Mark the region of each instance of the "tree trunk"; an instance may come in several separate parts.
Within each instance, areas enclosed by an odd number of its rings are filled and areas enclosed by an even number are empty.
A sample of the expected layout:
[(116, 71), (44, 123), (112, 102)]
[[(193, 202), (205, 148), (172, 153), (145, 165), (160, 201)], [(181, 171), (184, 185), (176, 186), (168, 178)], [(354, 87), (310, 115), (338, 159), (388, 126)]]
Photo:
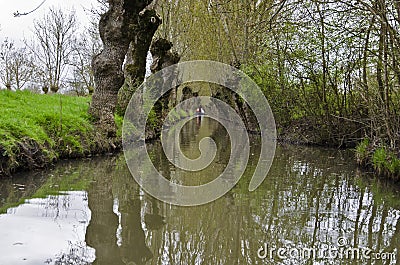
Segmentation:
[[(386, 27), (385, 23), (382, 19), (380, 25), (380, 26), (378, 50), (377, 67), (377, 80), (380, 97), (382, 102), (385, 103), (385, 90), (383, 77), (384, 71), (384, 63), (387, 63), (383, 61), (384, 55), (384, 50), (386, 38)], [(382, 4), (379, 0), (378, 3), (378, 7), (380, 11), (380, 15), (383, 16), (382, 11), (383, 13), (383, 9), (381, 5)]]
[(137, 33), (135, 40), (130, 43), (125, 65), (125, 83), (118, 93), (118, 102), (117, 111), (120, 115), (124, 115), (126, 109), (133, 94), (140, 85), (144, 82), (146, 70), (147, 55), (154, 35), (161, 22), (161, 20), (154, 10), (147, 10), (139, 16), (139, 22), (135, 29)]
[(367, 95), (369, 90), (368, 83), (367, 74), (368, 56), (368, 52), (370, 44), (370, 39), (371, 31), (374, 25), (375, 21), (375, 17), (374, 15), (371, 19), (368, 29), (366, 33), (365, 40), (365, 44), (363, 50), (362, 69), (362, 73), (363, 87), (364, 85), (366, 95)]
[[(157, 72), (167, 67), (178, 63), (181, 57), (176, 53), (171, 51), (172, 43), (165, 39), (159, 39), (153, 43), (150, 48), (150, 51), (153, 58), (153, 63), (150, 68), (152, 73)], [(176, 87), (168, 93), (161, 97), (156, 103), (154, 107), (159, 120), (163, 120), (171, 106), (169, 106), (171, 100), (173, 101), (172, 104), (176, 104)], [(177, 81), (173, 80), (174, 76), (164, 76), (163, 83), (168, 83), (168, 87), (173, 87), (173, 82)]]
[[(153, 42), (150, 48), (150, 52), (152, 53), (153, 62), (150, 68), (153, 74), (165, 68), (173, 65), (179, 63), (180, 57), (177, 53), (170, 51), (173, 45), (170, 41), (161, 38)], [(160, 98), (155, 104), (153, 108), (157, 116), (157, 121), (159, 125), (154, 128), (148, 128), (145, 130), (149, 130), (148, 138), (158, 137), (160, 134), (160, 129), (165, 117), (170, 109), (176, 105), (176, 87), (171, 90)], [(172, 73), (169, 75), (163, 76), (163, 80), (160, 81), (164, 83), (164, 87), (174, 87), (174, 82), (176, 82)]]
[(325, 115), (328, 120), (329, 120), (330, 116), (329, 115), (329, 106), (327, 101), (327, 97), (328, 91), (327, 93), (328, 86), (327, 88), (328, 62), (328, 53), (326, 45), (326, 37), (325, 33), (326, 29), (325, 18), (325, 6), (323, 10), (321, 10), (320, 4), (317, 4), (317, 9), (319, 16), (320, 21), (319, 22), (321, 26), (320, 31), (321, 48), (322, 70), (322, 98)]
[[(114, 114), (117, 102), (118, 92), (124, 83), (125, 78), (122, 68), (129, 46), (132, 41), (135, 46), (135, 41), (138, 34), (139, 13), (148, 5), (153, 1), (149, 0), (144, 1), (134, 0), (108, 0), (109, 8), (107, 12), (100, 17), (99, 28), (100, 36), (104, 46), (102, 52), (94, 57), (92, 61), (92, 65), (96, 87), (92, 100), (89, 112), (96, 120), (99, 128), (102, 132), (106, 133), (108, 137), (114, 137), (116, 134), (116, 128), (114, 120)], [(147, 52), (140, 55), (146, 58)]]

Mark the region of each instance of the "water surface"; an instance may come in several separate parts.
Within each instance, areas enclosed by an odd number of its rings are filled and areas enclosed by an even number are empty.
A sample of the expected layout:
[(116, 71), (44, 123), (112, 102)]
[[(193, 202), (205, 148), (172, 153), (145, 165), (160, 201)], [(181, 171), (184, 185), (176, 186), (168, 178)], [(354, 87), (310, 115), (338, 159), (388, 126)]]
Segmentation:
[[(400, 188), (389, 181), (381, 180), (357, 170), (350, 151), (278, 145), (274, 162), (268, 177), (256, 191), (249, 193), (248, 187), (252, 173), (258, 160), (258, 140), (252, 138), (252, 153), (247, 171), (235, 188), (216, 201), (199, 207), (176, 207), (161, 202), (144, 193), (133, 179), (128, 170), (123, 155), (112, 156), (60, 163), (55, 168), (41, 172), (22, 174), (13, 179), (5, 179), (0, 181), (0, 264), (105, 264), (316, 264), (398, 264), (400, 243)], [(195, 120), (187, 125), (182, 132), (181, 146), (187, 157), (196, 158), (199, 154), (198, 141), (206, 136), (212, 136), (217, 143), (218, 153), (212, 164), (201, 172), (190, 173), (174, 168), (164, 156), (159, 141), (148, 145), (149, 152), (155, 165), (168, 179), (187, 185), (196, 185), (208, 182), (222, 172), (229, 158), (229, 141), (225, 131), (212, 121), (204, 119), (200, 123)]]

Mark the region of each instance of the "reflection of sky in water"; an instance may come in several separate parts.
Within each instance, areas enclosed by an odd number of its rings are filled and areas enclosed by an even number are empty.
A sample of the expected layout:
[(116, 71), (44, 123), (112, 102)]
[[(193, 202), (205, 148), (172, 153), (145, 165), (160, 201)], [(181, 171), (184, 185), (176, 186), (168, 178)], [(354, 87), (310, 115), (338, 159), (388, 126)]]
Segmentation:
[(84, 243), (85, 239), (86, 229), (91, 218), (91, 213), (88, 206), (87, 193), (82, 191), (65, 192), (58, 196), (49, 196), (43, 199), (32, 199), (28, 200), (23, 204), (15, 208), (8, 209), (7, 214), (0, 215), (0, 264), (45, 264), (66, 259), (93, 261), (95, 256), (95, 251)]
[(119, 211), (119, 202), (117, 198), (114, 199), (113, 209), (114, 215), (115, 213), (118, 217), (118, 222), (119, 224), (116, 233), (117, 241), (117, 245), (120, 247), (122, 244), (122, 235), (121, 237), (122, 232), (121, 217), (121, 213)]

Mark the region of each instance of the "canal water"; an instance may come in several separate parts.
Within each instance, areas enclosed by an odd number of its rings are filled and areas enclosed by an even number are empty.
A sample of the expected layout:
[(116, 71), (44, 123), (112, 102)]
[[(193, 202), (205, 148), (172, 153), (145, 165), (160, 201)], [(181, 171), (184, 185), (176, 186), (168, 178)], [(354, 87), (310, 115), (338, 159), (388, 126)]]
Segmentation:
[[(259, 139), (255, 136), (251, 138), (251, 154), (246, 172), (237, 185), (220, 199), (202, 206), (190, 207), (173, 206), (159, 201), (142, 191), (129, 172), (123, 154), (99, 157), (77, 161), (65, 161), (48, 170), (20, 174), (11, 179), (0, 179), (0, 265), (27, 264), (99, 264), (103, 265), (136, 264), (290, 264), (400, 264), (400, 187), (393, 182), (379, 179), (371, 174), (360, 172), (355, 165), (351, 151), (286, 145), (278, 144), (274, 161), (269, 174), (260, 187), (252, 193), (248, 191), (249, 182), (258, 160)], [(148, 143), (147, 148), (154, 165), (166, 177), (187, 185), (197, 185), (208, 182), (222, 172), (229, 159), (229, 136), (216, 122), (205, 118), (201, 121), (194, 120), (185, 125), (181, 133), (180, 143), (183, 151), (190, 159), (199, 156), (198, 142), (203, 138), (209, 136), (215, 140), (218, 150), (214, 160), (209, 167), (199, 172), (187, 172), (176, 168), (166, 159), (160, 142)]]

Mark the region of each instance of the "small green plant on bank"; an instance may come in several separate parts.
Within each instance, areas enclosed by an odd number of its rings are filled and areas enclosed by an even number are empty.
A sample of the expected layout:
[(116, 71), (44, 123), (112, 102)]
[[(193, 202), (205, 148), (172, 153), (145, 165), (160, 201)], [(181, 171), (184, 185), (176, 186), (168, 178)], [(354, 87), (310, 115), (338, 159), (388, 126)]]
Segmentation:
[(368, 162), (369, 154), (370, 154), (369, 150), (369, 146), (370, 142), (368, 138), (366, 138), (358, 144), (355, 150), (356, 157), (358, 164), (362, 165), (366, 165)]
[(378, 174), (383, 174), (388, 176), (394, 178), (398, 179), (398, 177), (400, 173), (400, 161), (393, 152), (384, 147), (380, 147), (373, 153), (372, 162), (373, 160), (373, 165)]
[(118, 114), (115, 114), (115, 117), (114, 117), (117, 128), (117, 137), (122, 137), (122, 130), (124, 119), (124, 117)]
[(381, 147), (376, 150), (375, 151), (372, 156), (372, 161), (374, 169), (379, 173), (377, 174), (381, 174), (385, 171), (387, 155), (385, 149), (382, 147)]
[(356, 146), (355, 152), (358, 164), (365, 166), (372, 166), (378, 175), (383, 175), (395, 179), (399, 179), (400, 171), (400, 160), (397, 156), (396, 153), (385, 146), (373, 147), (369, 139), (365, 139)]

